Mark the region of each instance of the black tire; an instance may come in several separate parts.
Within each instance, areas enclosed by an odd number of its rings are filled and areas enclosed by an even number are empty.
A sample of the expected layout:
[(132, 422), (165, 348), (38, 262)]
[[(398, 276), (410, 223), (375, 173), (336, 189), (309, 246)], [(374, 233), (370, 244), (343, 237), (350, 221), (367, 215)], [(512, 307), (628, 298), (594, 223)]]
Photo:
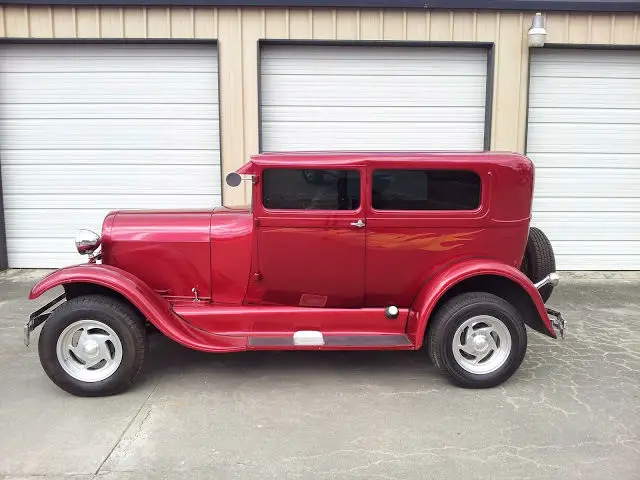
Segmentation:
[[(541, 280), (549, 274), (556, 271), (555, 255), (551, 244), (547, 236), (539, 229), (535, 227), (530, 227), (526, 249), (521, 267), (521, 271), (533, 282), (535, 283)], [(539, 290), (542, 298), (545, 303), (551, 296), (554, 286), (550, 284), (543, 287)]]
[[(42, 366), (49, 377), (58, 387), (76, 396), (90, 397), (115, 395), (128, 389), (142, 368), (147, 348), (147, 341), (144, 323), (138, 312), (129, 305), (117, 299), (99, 295), (90, 295), (73, 298), (56, 308), (44, 324), (39, 339), (39, 355)], [(112, 329), (118, 337), (122, 346), (122, 359), (116, 370), (108, 377), (102, 380), (93, 382), (79, 380), (67, 373), (58, 360), (57, 351), (58, 338), (68, 326), (80, 320), (93, 320), (101, 322)]]
[[(524, 358), (527, 346), (527, 336), (524, 322), (515, 308), (505, 300), (495, 295), (483, 292), (472, 292), (462, 294), (451, 299), (439, 308), (429, 325), (428, 334), (429, 353), (434, 364), (441, 373), (447, 374), (452, 382), (459, 386), (467, 388), (488, 388), (497, 386), (509, 379), (518, 369)], [(481, 374), (469, 372), (459, 364), (454, 355), (453, 342), (456, 331), (465, 321), (479, 315), (489, 315), (501, 321), (508, 330), (511, 340), (511, 349), (505, 361), (496, 370)]]

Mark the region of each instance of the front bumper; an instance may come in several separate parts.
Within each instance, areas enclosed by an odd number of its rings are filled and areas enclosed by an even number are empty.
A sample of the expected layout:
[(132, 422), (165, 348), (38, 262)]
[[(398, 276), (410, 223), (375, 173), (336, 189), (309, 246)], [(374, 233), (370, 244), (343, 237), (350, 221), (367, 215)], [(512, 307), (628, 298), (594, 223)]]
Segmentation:
[(550, 308), (546, 308), (547, 313), (551, 321), (553, 327), (560, 335), (561, 339), (565, 339), (566, 325), (566, 321), (560, 312), (556, 310)]
[(29, 347), (30, 339), (30, 333), (36, 328), (46, 321), (49, 316), (50, 316), (51, 312), (46, 313), (50, 308), (57, 304), (65, 299), (65, 294), (62, 294), (41, 308), (37, 310), (30, 315), (29, 320), (24, 327), (24, 338), (25, 346)]

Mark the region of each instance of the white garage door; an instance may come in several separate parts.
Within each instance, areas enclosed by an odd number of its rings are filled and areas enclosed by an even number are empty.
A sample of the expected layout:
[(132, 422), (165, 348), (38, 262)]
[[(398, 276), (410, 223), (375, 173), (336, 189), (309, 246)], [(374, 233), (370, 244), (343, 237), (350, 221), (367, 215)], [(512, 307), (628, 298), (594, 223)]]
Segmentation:
[(534, 202), (534, 223), (543, 229), (551, 239), (557, 255), (558, 268), (569, 270), (640, 270), (640, 51), (537, 50), (532, 54), (531, 67), (527, 152), (536, 164), (536, 194)]
[(338, 46), (297, 46), (269, 45), (263, 47), (261, 55), (261, 92), (262, 150), (482, 150), (484, 145), (487, 80), (487, 51), (481, 48), (471, 49), (418, 47)]
[(220, 174), (217, 55), (215, 47), (202, 45), (55, 45), (37, 44), (0, 47), (0, 152), (9, 266), (14, 267), (56, 267), (81, 261), (72, 243), (77, 228), (89, 228), (99, 232), (104, 215), (112, 209), (133, 208), (174, 208), (213, 207), (221, 201)]

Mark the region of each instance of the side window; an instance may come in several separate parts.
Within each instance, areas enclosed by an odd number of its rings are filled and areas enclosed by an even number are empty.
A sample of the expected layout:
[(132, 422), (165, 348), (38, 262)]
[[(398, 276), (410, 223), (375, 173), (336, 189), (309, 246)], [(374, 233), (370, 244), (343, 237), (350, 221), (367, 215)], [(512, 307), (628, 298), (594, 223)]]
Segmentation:
[(305, 210), (356, 210), (360, 205), (360, 172), (351, 170), (286, 169), (282, 168), (275, 169), (264, 169), (263, 176), (262, 198), (264, 207), (270, 209)]
[(373, 172), (372, 185), (372, 208), (380, 210), (474, 210), (480, 206), (481, 183), (480, 177), (475, 172), (458, 170), (377, 170)]

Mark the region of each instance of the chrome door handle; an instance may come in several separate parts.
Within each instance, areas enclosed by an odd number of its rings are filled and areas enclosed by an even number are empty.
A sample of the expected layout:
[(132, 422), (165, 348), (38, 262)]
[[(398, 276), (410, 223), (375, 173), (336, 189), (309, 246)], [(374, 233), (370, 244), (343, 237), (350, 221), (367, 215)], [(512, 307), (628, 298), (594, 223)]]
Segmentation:
[(362, 228), (365, 226), (365, 222), (361, 219), (359, 219), (357, 220), (359, 221), (350, 223), (350, 225), (358, 228)]

